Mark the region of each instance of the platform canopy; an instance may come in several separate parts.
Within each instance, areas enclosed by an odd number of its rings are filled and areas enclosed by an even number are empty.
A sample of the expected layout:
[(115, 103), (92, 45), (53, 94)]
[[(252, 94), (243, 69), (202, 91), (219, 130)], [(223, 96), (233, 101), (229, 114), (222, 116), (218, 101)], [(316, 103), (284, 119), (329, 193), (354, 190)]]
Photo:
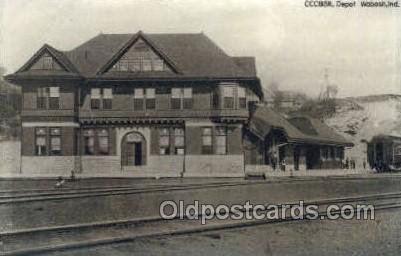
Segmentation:
[(343, 146), (350, 147), (354, 144), (348, 141), (328, 126), (317, 119), (305, 116), (299, 116), (288, 118), (286, 118), (269, 107), (258, 105), (250, 118), (249, 127), (250, 131), (252, 132), (260, 138), (263, 139), (274, 129), (283, 131), (286, 136), (288, 142), (327, 145)]

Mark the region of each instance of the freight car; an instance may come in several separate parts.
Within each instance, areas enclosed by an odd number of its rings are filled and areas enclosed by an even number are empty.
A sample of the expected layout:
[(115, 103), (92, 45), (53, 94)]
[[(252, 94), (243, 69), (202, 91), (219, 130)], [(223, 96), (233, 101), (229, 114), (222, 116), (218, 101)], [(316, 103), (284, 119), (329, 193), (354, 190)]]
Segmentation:
[(371, 139), (371, 140), (368, 144), (367, 157), (369, 163), (371, 167), (379, 172), (392, 171), (401, 171), (401, 137), (392, 136), (388, 135), (377, 135)]

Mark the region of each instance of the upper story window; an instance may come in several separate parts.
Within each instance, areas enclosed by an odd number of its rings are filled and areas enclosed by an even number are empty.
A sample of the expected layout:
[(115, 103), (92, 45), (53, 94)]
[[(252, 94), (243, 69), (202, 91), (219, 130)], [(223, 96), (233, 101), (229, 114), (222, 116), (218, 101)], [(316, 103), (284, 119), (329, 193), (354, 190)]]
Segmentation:
[(235, 87), (233, 86), (224, 86), (223, 89), (223, 100), (224, 108), (229, 109), (233, 109), (234, 107), (234, 103)]
[(123, 71), (138, 72), (161, 71), (166, 71), (171, 69), (165, 64), (164, 60), (159, 57), (147, 43), (140, 39), (114, 64), (110, 71)]
[(193, 97), (192, 88), (172, 88), (171, 93), (171, 108), (174, 109), (192, 109), (193, 105)]
[(113, 95), (112, 88), (102, 88), (104, 89), (98, 88), (91, 88), (91, 109), (100, 109), (101, 107), (104, 109), (112, 109), (112, 103)]
[(144, 110), (144, 89), (142, 88), (135, 88), (134, 91), (134, 110), (138, 110), (140, 111)]
[(146, 109), (155, 109), (156, 105), (155, 90), (155, 88), (147, 88), (145, 92), (146, 102)]
[(60, 107), (60, 96), (59, 87), (41, 87), (37, 89), (37, 108), (40, 109), (59, 109)]
[(247, 107), (246, 90), (244, 87), (240, 87), (239, 85), (237, 92), (238, 98), (238, 108), (243, 109), (245, 109)]
[(134, 91), (134, 110), (141, 111), (145, 110), (146, 109), (155, 109), (156, 107), (156, 93), (155, 88), (145, 88), (147, 89), (141, 88), (135, 88)]
[(44, 53), (41, 58), (36, 61), (31, 67), (30, 69), (33, 70), (63, 70), (63, 69), (52, 56), (47, 53)]
[(60, 101), (59, 103), (60, 96), (59, 87), (50, 87), (49, 90), (49, 108), (52, 109), (59, 109)]

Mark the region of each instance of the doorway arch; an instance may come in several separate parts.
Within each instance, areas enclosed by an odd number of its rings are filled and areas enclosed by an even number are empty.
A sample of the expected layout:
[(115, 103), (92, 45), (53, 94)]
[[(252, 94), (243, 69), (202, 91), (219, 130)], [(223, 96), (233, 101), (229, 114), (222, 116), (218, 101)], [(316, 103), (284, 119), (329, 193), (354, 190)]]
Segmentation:
[(144, 137), (141, 133), (137, 132), (129, 132), (122, 138), (121, 147), (121, 166), (141, 166), (146, 165), (146, 154), (147, 150), (146, 145), (146, 141)]

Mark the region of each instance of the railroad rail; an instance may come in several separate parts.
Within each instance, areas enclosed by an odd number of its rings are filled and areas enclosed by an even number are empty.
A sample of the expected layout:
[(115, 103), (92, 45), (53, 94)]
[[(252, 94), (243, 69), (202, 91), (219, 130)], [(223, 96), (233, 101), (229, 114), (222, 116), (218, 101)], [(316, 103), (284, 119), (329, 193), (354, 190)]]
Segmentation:
[(247, 180), (223, 182), (184, 183), (180, 184), (175, 183), (159, 184), (136, 184), (120, 186), (77, 187), (34, 189), (8, 190), (0, 190), (0, 205), (5, 204), (12, 204), (36, 201), (55, 200), (62, 200), (86, 197), (103, 196), (108, 196), (130, 194), (170, 191), (179, 190), (202, 189), (217, 187), (239, 186), (275, 183), (289, 183), (303, 181), (301, 182), (315, 181), (321, 179), (339, 180), (348, 179), (346, 180), (377, 179), (374, 177), (354, 177), (334, 176), (332, 177), (280, 177), (280, 179), (258, 180)]
[[(3, 250), (0, 255), (25, 255), (40, 254), (77, 249), (82, 249), (97, 246), (132, 241), (136, 239), (172, 236), (230, 229), (264, 225), (286, 221), (302, 221), (304, 220), (290, 218), (275, 220), (235, 220), (231, 219), (227, 220), (221, 220), (213, 219), (206, 223), (206, 225), (201, 225), (200, 220), (179, 219), (165, 220), (158, 216), (148, 218), (91, 223), (86, 223), (74, 225), (37, 228), (24, 230), (18, 230), (0, 233), (0, 239), (2, 243)], [(314, 204), (319, 206), (319, 214), (324, 215), (326, 207), (330, 204), (343, 204), (370, 203), (375, 205), (375, 211), (396, 208), (401, 208), (401, 192), (395, 192), (391, 193), (373, 194), (359, 196), (355, 196), (309, 201), (305, 201), (305, 205)]]

